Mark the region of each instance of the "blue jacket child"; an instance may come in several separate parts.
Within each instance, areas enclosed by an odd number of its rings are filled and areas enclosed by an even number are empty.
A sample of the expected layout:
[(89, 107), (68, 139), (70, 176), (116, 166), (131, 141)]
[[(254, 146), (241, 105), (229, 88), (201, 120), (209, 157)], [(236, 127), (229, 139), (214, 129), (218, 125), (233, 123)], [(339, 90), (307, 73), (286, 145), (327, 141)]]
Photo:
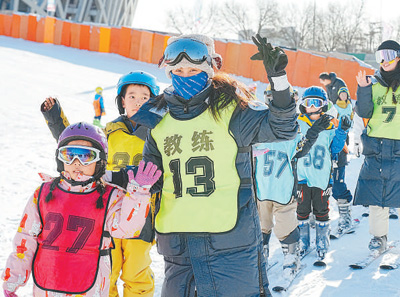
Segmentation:
[[(306, 156), (299, 161), (297, 171), (299, 184), (298, 188), (299, 192), (297, 213), (299, 222), (300, 234), (300, 247), (301, 253), (305, 253), (310, 246), (309, 221), (309, 215), (312, 210), (316, 218), (316, 243), (319, 259), (323, 260), (328, 249), (329, 245), (329, 211), (328, 202), (331, 192), (332, 181), (331, 177), (332, 165), (332, 156), (338, 153), (343, 149), (347, 136), (347, 131), (351, 125), (351, 120), (347, 117), (343, 117), (337, 129), (332, 124), (325, 130), (320, 133), (317, 140)], [(301, 100), (300, 109), (300, 114), (298, 121), (302, 134), (306, 134), (316, 121), (326, 110), (328, 102), (326, 92), (320, 87), (313, 86), (306, 89)]]

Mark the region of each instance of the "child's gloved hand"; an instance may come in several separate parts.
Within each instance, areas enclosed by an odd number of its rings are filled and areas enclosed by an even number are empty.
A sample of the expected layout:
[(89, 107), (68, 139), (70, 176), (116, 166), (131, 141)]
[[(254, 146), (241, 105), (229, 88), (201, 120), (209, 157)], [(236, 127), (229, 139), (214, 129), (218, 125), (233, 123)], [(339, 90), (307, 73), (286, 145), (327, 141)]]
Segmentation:
[(128, 174), (129, 182), (127, 188), (128, 192), (133, 192), (135, 187), (137, 187), (137, 186), (150, 188), (160, 177), (162, 174), (161, 170), (158, 170), (156, 164), (155, 166), (152, 162), (148, 162), (145, 168), (145, 163), (142, 159), (142, 161), (140, 161), (138, 169), (136, 174), (135, 176), (132, 170), (128, 170)]
[(333, 118), (331, 116), (325, 113), (326, 114), (321, 115), (319, 119), (315, 121), (313, 125), (310, 127), (306, 134), (306, 138), (308, 139), (312, 139), (317, 138), (319, 133), (322, 131), (326, 130), (329, 127), (331, 118)]
[(7, 297), (19, 297), (13, 292), (9, 292), (11, 291), (4, 290), (4, 296)]
[(352, 123), (351, 119), (347, 116), (343, 116), (341, 119), (341, 121), (339, 127), (340, 128), (344, 131), (348, 131), (350, 128)]

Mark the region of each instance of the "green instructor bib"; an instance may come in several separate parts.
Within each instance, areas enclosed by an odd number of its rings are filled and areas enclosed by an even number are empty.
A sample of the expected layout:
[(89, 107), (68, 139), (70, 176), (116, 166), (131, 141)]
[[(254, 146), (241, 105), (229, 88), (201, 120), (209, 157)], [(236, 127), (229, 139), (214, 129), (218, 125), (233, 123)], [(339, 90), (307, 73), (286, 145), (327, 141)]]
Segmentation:
[(392, 87), (387, 92), (387, 88), (382, 86), (381, 84), (377, 83), (372, 86), (373, 101), (374, 107), (373, 115), (369, 121), (367, 127), (367, 132), (368, 136), (372, 137), (393, 139), (400, 140), (400, 120), (400, 98), (400, 89), (399, 87), (395, 93), (396, 100), (399, 104), (393, 104), (392, 99)]
[(164, 172), (164, 179), (160, 209), (156, 217), (155, 226), (157, 231), (161, 233), (182, 232), (200, 232), (219, 233), (231, 230), (236, 225), (238, 209), (238, 192), (240, 181), (235, 165), (235, 161), (238, 149), (235, 141), (229, 132), (229, 122), (235, 107), (232, 105), (221, 111), (221, 118), (217, 122), (208, 110), (195, 118), (184, 121), (176, 120), (168, 113), (151, 132), (161, 154)]

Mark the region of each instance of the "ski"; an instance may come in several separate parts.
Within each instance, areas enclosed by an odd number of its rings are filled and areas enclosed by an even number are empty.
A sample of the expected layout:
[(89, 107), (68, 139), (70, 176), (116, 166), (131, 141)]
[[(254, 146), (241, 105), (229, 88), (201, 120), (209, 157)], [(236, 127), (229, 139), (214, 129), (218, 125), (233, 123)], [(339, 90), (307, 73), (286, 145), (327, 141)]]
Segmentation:
[[(290, 273), (287, 277), (283, 276), (282, 275), (283, 280), (279, 281), (280, 285), (275, 286), (271, 289), (275, 292), (280, 292), (285, 291), (289, 288), (293, 281), (301, 271), (302, 270), (306, 267), (306, 264), (302, 264), (298, 270), (296, 271), (290, 271), (293, 273)], [(310, 246), (301, 256), (300, 254), (300, 259), (302, 260), (308, 255), (315, 250), (315, 246)]]
[(339, 228), (335, 231), (330, 234), (330, 239), (338, 239), (342, 237), (342, 236), (346, 234), (350, 234), (354, 233), (356, 228), (359, 226), (360, 222), (360, 220), (358, 219), (354, 219), (353, 222), (352, 226), (346, 229), (343, 229), (343, 230)]
[(356, 270), (364, 269), (377, 259), (381, 257), (381, 256), (385, 254), (396, 246), (399, 242), (400, 241), (397, 241), (390, 243), (387, 248), (387, 249), (380, 253), (376, 251), (371, 251), (366, 258), (348, 266), (353, 269)]
[(397, 249), (392, 249), (383, 259), (380, 265), (380, 269), (387, 270), (392, 270), (396, 269), (400, 267), (400, 251), (396, 248)]
[(273, 260), (268, 259), (267, 271), (271, 270), (270, 269), (278, 264), (278, 260), (275, 259)]
[(380, 265), (380, 269), (387, 270), (392, 270), (396, 269), (400, 267), (400, 260), (398, 260), (393, 263), (389, 263), (383, 264)]
[(389, 211), (389, 219), (398, 219), (398, 216), (396, 208), (390, 208)]
[(283, 271), (283, 275), (281, 281), (279, 281), (280, 285), (279, 285), (272, 287), (272, 289), (274, 292), (278, 292), (287, 291), (290, 286), (294, 280), (306, 266), (307, 265), (303, 264), (296, 270), (292, 270), (288, 268)]
[(318, 257), (316, 261), (314, 261), (313, 266), (318, 267), (326, 267), (326, 263), (324, 262), (324, 258), (322, 258)]
[(368, 206), (364, 206), (364, 212), (362, 213), (362, 217), (369, 217), (369, 207)]

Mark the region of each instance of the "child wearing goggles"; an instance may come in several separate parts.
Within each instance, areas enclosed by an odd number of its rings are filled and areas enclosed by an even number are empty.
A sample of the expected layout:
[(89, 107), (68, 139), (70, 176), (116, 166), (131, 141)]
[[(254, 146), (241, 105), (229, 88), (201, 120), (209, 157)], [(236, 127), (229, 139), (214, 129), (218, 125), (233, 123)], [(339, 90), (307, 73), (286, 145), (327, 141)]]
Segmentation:
[(301, 268), (300, 261), (299, 230), (296, 212), (297, 204), (297, 176), (295, 172), (298, 160), (307, 155), (321, 132), (330, 126), (330, 115), (324, 114), (314, 123), (305, 136), (299, 133), (295, 139), (291, 140), (273, 143), (262, 143), (253, 146), (253, 155), (255, 158), (255, 177), (257, 188), (257, 204), (261, 225), (263, 238), (264, 256), (268, 264), (269, 250), (269, 243), (272, 231), (272, 228), (281, 245), (284, 257), (283, 266), (283, 276), (295, 275)]
[[(115, 99), (120, 116), (111, 122), (107, 123), (104, 131), (107, 135), (109, 150), (106, 170), (117, 171), (128, 166), (137, 165), (142, 158), (142, 152), (148, 128), (137, 124), (132, 118), (144, 103), (148, 101), (150, 97), (156, 97), (159, 93), (159, 88), (157, 80), (154, 76), (143, 71), (133, 71), (121, 77), (117, 84), (117, 95)], [(151, 216), (147, 219), (140, 236), (133, 238), (113, 238), (115, 248), (111, 252), (113, 262), (109, 297), (118, 297), (117, 281), (122, 275), (124, 284), (124, 295), (128, 296), (140, 294), (152, 296), (154, 292), (154, 275), (151, 266), (150, 250), (153, 245), (155, 233), (154, 228), (154, 207), (151, 207)], [(42, 107), (43, 114), (54, 137), (58, 138), (66, 120), (58, 100), (47, 98)], [(78, 148), (67, 147), (64, 151), (60, 148), (58, 156), (69, 162), (78, 157), (83, 162), (91, 162), (91, 158), (99, 158), (97, 152), (93, 151), (89, 154), (81, 153)], [(121, 180), (113, 183), (126, 187), (126, 180)], [(154, 194), (151, 200), (157, 199)], [(156, 203), (152, 201), (152, 206)]]
[[(299, 222), (300, 236), (300, 254), (307, 254), (310, 247), (310, 223), (309, 218), (311, 210), (315, 216), (316, 242), (317, 258), (314, 265), (319, 266), (325, 266), (324, 259), (329, 247), (329, 199), (331, 192), (332, 182), (331, 178), (332, 160), (332, 156), (339, 153), (343, 149), (351, 122), (349, 118), (343, 117), (337, 130), (331, 122), (328, 128), (320, 132), (316, 141), (307, 155), (299, 160), (297, 170), (299, 198), (298, 197), (297, 216)], [(326, 112), (328, 107), (328, 100), (326, 92), (320, 87), (313, 86), (306, 89), (301, 100), (300, 111), (301, 113), (298, 120), (302, 134), (306, 135)]]
[(376, 52), (377, 62), (380, 63), (380, 67), (373, 76), (367, 76), (365, 72), (359, 72), (356, 78), (358, 83), (356, 108), (355, 109), (359, 116), (368, 120), (366, 127), (363, 131), (361, 137), (365, 159), (360, 172), (354, 196), (354, 205), (369, 205), (369, 231), (372, 237), (368, 246), (371, 252), (375, 254), (384, 252), (387, 248), (389, 221), (389, 211), (390, 207), (400, 208), (400, 183), (398, 182), (400, 158), (399, 150), (400, 144), (400, 117), (398, 113), (400, 100), (400, 56), (400, 44), (393, 40), (386, 40), (380, 44)]
[(138, 237), (148, 215), (150, 196), (149, 190), (162, 174), (156, 165), (142, 161), (136, 173), (129, 170), (127, 192), (121, 189), (103, 182), (102, 177), (104, 173), (108, 151), (107, 140), (104, 134), (99, 128), (87, 123), (77, 123), (67, 127), (60, 136), (58, 145), (56, 162), (60, 176), (55, 178), (45, 175), (41, 175), (44, 182), (30, 198), (24, 212), (22, 221), (14, 240), (14, 250), (8, 259), (2, 278), (5, 282), (3, 286), (5, 297), (15, 297), (17, 288), (26, 284), (31, 272), (34, 280), (33, 296), (71, 296), (71, 294), (82, 294), (86, 296), (109, 296), (110, 276), (111, 271), (110, 250), (113, 246), (111, 236), (118, 238)]

